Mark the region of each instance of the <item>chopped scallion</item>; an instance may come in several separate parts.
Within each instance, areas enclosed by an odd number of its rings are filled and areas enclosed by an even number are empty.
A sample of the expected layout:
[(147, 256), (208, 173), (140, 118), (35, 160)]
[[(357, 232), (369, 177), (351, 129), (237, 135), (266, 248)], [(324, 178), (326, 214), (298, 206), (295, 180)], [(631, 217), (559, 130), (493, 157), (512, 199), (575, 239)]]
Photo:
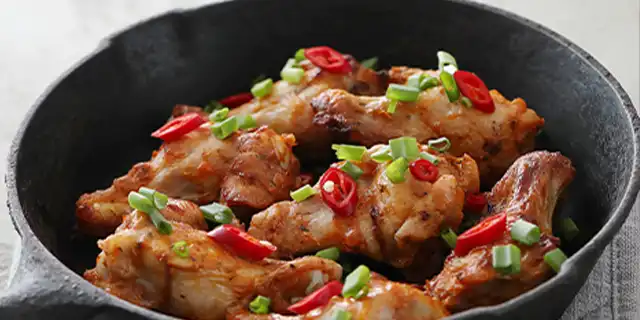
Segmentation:
[(421, 80), (419, 87), (420, 90), (425, 90), (434, 87), (438, 86), (440, 83), (440, 82), (437, 77), (427, 76), (425, 78)]
[(376, 70), (378, 61), (378, 57), (374, 57), (364, 60), (360, 63), (363, 67), (368, 68), (374, 70)]
[(342, 292), (342, 296), (347, 298), (350, 297), (354, 297), (367, 285), (369, 281), (371, 276), (369, 268), (364, 265), (360, 265), (346, 277)]
[(396, 100), (406, 102), (414, 102), (418, 99), (420, 91), (418, 88), (403, 85), (395, 84), (390, 84), (388, 88), (386, 93), (386, 97), (392, 100)]
[(147, 212), (152, 221), (152, 222), (158, 231), (159, 233), (168, 235), (172, 233), (172, 226), (157, 209), (153, 208), (150, 212)]
[(252, 86), (268, 78), (267, 77), (265, 74), (261, 74), (252, 80), (251, 84)]
[(146, 196), (137, 192), (133, 191), (128, 194), (128, 202), (131, 207), (135, 209), (143, 212), (148, 213), (156, 209), (152, 201)]
[(209, 120), (213, 122), (217, 122), (222, 121), (226, 118), (229, 112), (229, 108), (225, 108), (219, 109), (212, 112), (209, 117)]
[(529, 222), (522, 219), (519, 219), (511, 225), (511, 229), (510, 232), (512, 239), (517, 241), (523, 244), (531, 245), (539, 241), (541, 235), (539, 227)]
[(445, 241), (451, 249), (454, 249), (457, 241), (457, 236), (454, 231), (450, 228), (448, 228), (441, 233), (442, 240), (446, 240)]
[(179, 242), (175, 242), (172, 246), (172, 251), (177, 255), (182, 258), (188, 258), (189, 256), (189, 249), (188, 245), (186, 241), (177, 241)]
[(439, 162), (439, 158), (427, 152), (420, 152), (419, 157), (426, 160), (430, 161), (432, 164), (437, 165)]
[(452, 65), (447, 65), (443, 67), (443, 71), (448, 73), (452, 75), (458, 70), (457, 67), (456, 67)]
[(369, 291), (369, 286), (365, 285), (358, 293), (354, 298), (357, 299), (359, 299), (363, 297), (366, 297)]
[(391, 100), (389, 103), (387, 110), (387, 113), (391, 114), (395, 113), (395, 112), (397, 108), (398, 100)]
[(561, 221), (561, 225), (562, 235), (565, 240), (570, 241), (578, 235), (579, 231), (579, 229), (575, 223), (571, 218), (566, 218)]
[(386, 167), (385, 172), (386, 176), (388, 177), (391, 182), (397, 184), (405, 181), (405, 174), (408, 168), (408, 161), (404, 158), (398, 158), (392, 162)]
[(351, 320), (352, 318), (352, 316), (350, 312), (337, 308), (339, 309), (335, 309), (331, 315), (331, 316), (330, 320)]
[(297, 50), (294, 56), (294, 58), (296, 62), (300, 62), (306, 59), (305, 54), (305, 49), (303, 48)]
[(388, 146), (384, 146), (377, 151), (375, 152), (371, 155), (371, 159), (378, 163), (382, 163), (393, 160), (393, 158), (390, 153), (390, 147)]
[(258, 125), (252, 115), (239, 115), (237, 116), (236, 116), (238, 124), (238, 128), (240, 129), (244, 129), (245, 130), (254, 128)]
[[(451, 146), (451, 143), (449, 139), (445, 137), (441, 137), (441, 138), (429, 140), (427, 144), (429, 148), (437, 151), (443, 153), (449, 150)], [(438, 146), (441, 145), (444, 144), (444, 146)]]
[(309, 185), (307, 184), (302, 187), (294, 191), (291, 191), (290, 194), (291, 198), (297, 202), (301, 202), (311, 197), (316, 194), (316, 191)]
[(304, 71), (302, 68), (290, 67), (288, 68), (282, 69), (280, 74), (282, 79), (289, 83), (294, 84), (299, 84), (302, 80), (304, 76)]
[(544, 255), (544, 260), (556, 273), (560, 271), (562, 265), (567, 259), (567, 257), (559, 247), (555, 249), (548, 252)]
[(460, 99), (460, 101), (464, 107), (468, 108), (472, 108), (473, 107), (473, 103), (472, 102), (468, 97), (462, 96)]
[(358, 166), (349, 161), (345, 161), (340, 167), (340, 169), (348, 174), (355, 180), (356, 180), (363, 174), (363, 170)]
[(450, 102), (454, 102), (458, 100), (460, 96), (460, 92), (455, 81), (455, 80), (451, 74), (447, 72), (442, 71), (439, 76), (446, 93), (447, 96)]
[(500, 273), (507, 275), (508, 274), (515, 274), (520, 272), (520, 264), (521, 254), (520, 249), (516, 246), (512, 244), (504, 245), (494, 246), (492, 249), (492, 264), (494, 269)]
[(407, 80), (407, 86), (416, 88), (420, 88), (420, 84), (425, 77), (425, 74), (421, 73), (416, 73), (418, 74), (411, 75)]
[(361, 161), (363, 156), (367, 149), (363, 146), (350, 145), (342, 144), (334, 144), (330, 147), (336, 151), (336, 155), (338, 159), (342, 160)]
[(443, 51), (438, 51), (437, 53), (438, 61), (439, 61), (438, 65), (440, 70), (443, 71), (444, 67), (448, 65), (452, 65), (456, 67), (457, 68), (458, 66), (456, 60), (450, 53)]
[(268, 314), (269, 312), (270, 305), (271, 301), (272, 300), (268, 298), (260, 295), (258, 295), (255, 299), (250, 302), (249, 307), (250, 311), (255, 314)]
[(319, 257), (336, 261), (339, 259), (340, 255), (340, 250), (336, 247), (332, 247), (318, 251), (315, 255), (315, 256)]
[(239, 129), (237, 118), (234, 116), (228, 118), (223, 121), (214, 123), (211, 127), (213, 134), (219, 139), (223, 140), (230, 136), (231, 134)]
[(213, 203), (199, 207), (202, 213), (204, 218), (209, 221), (218, 224), (228, 224), (232, 222), (234, 217), (233, 211), (228, 207), (219, 203), (213, 202)]
[(156, 191), (156, 190), (145, 187), (140, 187), (142, 188), (139, 188), (138, 192), (146, 197), (150, 200), (151, 200), (154, 205), (156, 209), (161, 210), (165, 208), (168, 202), (168, 196), (162, 193)]
[(394, 159), (398, 158), (403, 157), (410, 161), (417, 159), (419, 155), (419, 148), (417, 143), (417, 139), (413, 137), (402, 137), (398, 138), (389, 140), (389, 145), (391, 150), (391, 154)]
[(251, 89), (251, 94), (252, 92), (253, 96), (259, 98), (264, 97), (270, 94), (272, 90), (273, 86), (273, 79), (269, 78), (255, 84)]

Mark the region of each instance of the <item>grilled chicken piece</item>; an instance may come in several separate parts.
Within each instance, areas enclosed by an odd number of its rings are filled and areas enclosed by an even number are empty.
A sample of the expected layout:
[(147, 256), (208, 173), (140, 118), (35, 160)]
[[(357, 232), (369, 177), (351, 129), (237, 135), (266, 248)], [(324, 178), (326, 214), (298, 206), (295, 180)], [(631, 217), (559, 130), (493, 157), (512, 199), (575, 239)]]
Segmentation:
[[(295, 189), (299, 172), (299, 162), (292, 152), (292, 147), (295, 143), (295, 138), (290, 135), (280, 135), (265, 127), (252, 131), (237, 132), (225, 140), (220, 140), (213, 136), (207, 124), (206, 124), (177, 140), (163, 144), (150, 161), (136, 164), (125, 176), (115, 179), (112, 186), (107, 189), (82, 195), (76, 204), (76, 214), (80, 229), (84, 232), (98, 236), (109, 235), (122, 222), (123, 216), (131, 211), (127, 201), (127, 194), (145, 185), (171, 197), (183, 199), (202, 204), (219, 201), (249, 212), (265, 208), (277, 201), (288, 199), (290, 189)], [(236, 214), (244, 211), (237, 210)]]
[(329, 89), (340, 89), (357, 94), (374, 95), (382, 94), (386, 88), (386, 77), (381, 77), (374, 71), (359, 64), (352, 56), (345, 56), (351, 64), (353, 72), (346, 74), (337, 74), (324, 71), (307, 60), (301, 61), (300, 66), (305, 70), (305, 74), (300, 84), (291, 84), (283, 80), (274, 83), (272, 93), (267, 98), (256, 99), (230, 111), (230, 115), (252, 115), (256, 121), (258, 125), (265, 125), (280, 133), (293, 133), (300, 144), (305, 145), (310, 144), (316, 146), (329, 142), (326, 128), (313, 125), (314, 111), (309, 102), (319, 94)]
[[(457, 158), (450, 156), (439, 156), (439, 176), (434, 183), (416, 180), (408, 171), (405, 176), (407, 181), (397, 184), (392, 183), (384, 172), (386, 164), (379, 164), (370, 159), (370, 156), (384, 146), (379, 145), (371, 148), (365, 155), (362, 162), (353, 162), (365, 171), (357, 181), (358, 204), (354, 214), (348, 217), (336, 216), (318, 194), (302, 202), (288, 201), (280, 202), (253, 216), (249, 233), (258, 238), (270, 241), (280, 249), (275, 253), (279, 257), (290, 257), (298, 254), (312, 252), (329, 247), (336, 246), (345, 251), (361, 253), (377, 260), (386, 262), (397, 267), (406, 267), (412, 263), (416, 252), (424, 241), (439, 235), (441, 227), (448, 226), (457, 227), (462, 219), (462, 212), (465, 191), (476, 192), (479, 187), (479, 178), (476, 163), (468, 156)], [(317, 185), (313, 188), (318, 192), (321, 186)], [(340, 162), (332, 166), (340, 166)], [(420, 147), (427, 150), (426, 146)]]
[[(495, 112), (488, 114), (472, 108), (466, 108), (460, 102), (450, 103), (442, 86), (422, 91), (417, 102), (399, 102), (395, 114), (386, 113), (390, 100), (383, 96), (379, 97), (356, 96), (342, 90), (328, 90), (313, 99), (312, 105), (317, 112), (314, 121), (317, 125), (330, 127), (333, 131), (347, 132), (350, 140), (362, 144), (371, 145), (402, 136), (412, 136), (424, 143), (428, 140), (444, 136), (450, 139), (452, 146), (449, 152), (456, 156), (466, 153), (478, 162), (483, 182), (496, 181), (519, 156), (533, 149), (535, 135), (545, 122), (532, 110), (527, 108), (525, 101), (519, 98), (512, 101), (505, 99), (498, 91), (492, 90), (491, 94), (496, 106)], [(404, 84), (409, 76), (419, 72), (425, 72), (437, 77), (437, 72), (403, 67), (395, 67), (390, 70), (390, 81)]]
[[(505, 232), (501, 239), (490, 245), (476, 247), (464, 256), (449, 256), (441, 273), (434, 278), (428, 286), (435, 297), (439, 298), (451, 312), (458, 312), (474, 307), (498, 304), (517, 296), (533, 288), (551, 276), (552, 272), (543, 259), (545, 253), (555, 248), (559, 241), (551, 235), (552, 217), (558, 198), (563, 190), (571, 181), (575, 172), (570, 160), (560, 154), (543, 151), (536, 151), (521, 157), (513, 164), (503, 178), (495, 185), (488, 198), (493, 207), (493, 213), (506, 212), (508, 226), (519, 219), (524, 219), (539, 226), (542, 233), (541, 241), (531, 246), (522, 245), (511, 239), (509, 232)], [(492, 268), (492, 246), (506, 244), (515, 244), (521, 249), (521, 270), (519, 274), (505, 276), (498, 273)]]
[[(173, 232), (169, 235), (160, 235), (146, 214), (134, 210), (112, 236), (97, 242), (102, 251), (97, 259), (96, 267), (85, 272), (84, 278), (109, 293), (138, 305), (168, 313), (180, 317), (197, 320), (211, 320), (224, 319), (228, 307), (234, 304), (249, 301), (259, 294), (272, 299), (271, 307), (274, 312), (285, 312), (291, 301), (305, 296), (328, 281), (340, 279), (342, 271), (340, 265), (330, 260), (314, 257), (306, 257), (287, 262), (268, 259), (250, 261), (238, 257), (208, 237), (206, 233), (195, 229), (185, 224), (172, 222)], [(181, 257), (172, 250), (172, 244), (184, 240), (188, 245), (188, 257)]]
[(369, 291), (367, 296), (358, 299), (337, 297), (331, 299), (328, 305), (313, 310), (304, 315), (296, 316), (282, 316), (277, 314), (263, 315), (252, 314), (245, 310), (240, 310), (227, 316), (228, 320), (270, 320), (289, 319), (293, 320), (332, 319), (331, 315), (339, 309), (350, 312), (352, 320), (372, 320), (395, 319), (418, 320), (433, 320), (445, 317), (449, 314), (441, 303), (413, 286), (396, 282), (389, 281), (375, 273), (369, 283)]

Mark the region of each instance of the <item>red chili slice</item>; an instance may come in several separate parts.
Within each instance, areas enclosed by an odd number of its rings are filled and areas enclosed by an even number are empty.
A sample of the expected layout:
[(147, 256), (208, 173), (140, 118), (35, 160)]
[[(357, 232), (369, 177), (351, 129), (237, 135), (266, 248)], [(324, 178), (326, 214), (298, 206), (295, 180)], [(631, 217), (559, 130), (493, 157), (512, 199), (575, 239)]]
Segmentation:
[(484, 82), (476, 75), (470, 72), (458, 70), (453, 75), (456, 82), (462, 94), (471, 100), (475, 108), (486, 113), (493, 113), (495, 110), (495, 106), (492, 98)]
[[(320, 179), (320, 184), (321, 194), (324, 201), (337, 215), (345, 216), (349, 216), (353, 214), (356, 208), (357, 202), (357, 185), (354, 179), (343, 171), (337, 168), (329, 168)], [(328, 181), (334, 182), (333, 192), (327, 192), (324, 187)]]
[(438, 169), (434, 164), (429, 161), (425, 159), (418, 159), (410, 164), (409, 168), (412, 175), (417, 179), (422, 181), (435, 182), (437, 178), (438, 174)]
[(473, 194), (469, 193), (471, 194), (467, 194), (465, 204), (465, 209), (472, 212), (478, 213), (482, 212), (487, 204), (487, 200), (484, 194), (483, 193), (479, 193)]
[(305, 314), (310, 311), (316, 308), (326, 305), (333, 296), (336, 296), (341, 294), (343, 286), (339, 281), (335, 280), (326, 284), (326, 285), (310, 294), (302, 300), (290, 306), (289, 306), (288, 310), (296, 314)]
[(226, 224), (218, 227), (208, 233), (208, 236), (217, 242), (225, 246), (239, 256), (254, 260), (261, 260), (268, 256), (277, 250), (277, 247), (267, 241), (259, 240), (234, 226)]
[(467, 254), (472, 249), (476, 247), (492, 243), (500, 238), (506, 230), (507, 217), (505, 213), (501, 213), (485, 219), (470, 229), (458, 236), (454, 252), (455, 256), (462, 256)]
[(352, 67), (345, 57), (339, 52), (327, 46), (319, 46), (305, 49), (304, 53), (305, 57), (315, 65), (329, 72), (334, 73), (345, 74), (352, 71)]
[(250, 101), (253, 99), (253, 95), (249, 92), (245, 92), (247, 93), (242, 93), (230, 96), (220, 100), (220, 103), (225, 106), (231, 108), (237, 107)]
[(206, 122), (206, 121), (202, 116), (195, 112), (191, 112), (175, 118), (170, 121), (152, 133), (151, 136), (157, 138), (161, 139), (165, 141), (170, 141), (175, 140), (199, 127), (202, 124)]

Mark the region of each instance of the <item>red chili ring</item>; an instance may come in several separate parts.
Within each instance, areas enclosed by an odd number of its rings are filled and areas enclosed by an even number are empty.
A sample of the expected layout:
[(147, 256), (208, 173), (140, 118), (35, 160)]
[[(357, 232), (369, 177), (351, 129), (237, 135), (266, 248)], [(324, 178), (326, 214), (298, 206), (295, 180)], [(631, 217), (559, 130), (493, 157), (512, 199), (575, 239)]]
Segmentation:
[(432, 183), (436, 181), (439, 171), (435, 165), (429, 161), (425, 159), (418, 159), (410, 164), (409, 168), (412, 175), (417, 179), (423, 181), (427, 181)]
[(487, 200), (484, 194), (482, 193), (470, 193), (466, 195), (465, 204), (465, 209), (472, 212), (477, 213), (481, 213), (484, 209), (487, 204)]
[(461, 256), (465, 255), (474, 248), (480, 246), (489, 244), (499, 239), (507, 229), (507, 217), (505, 213), (494, 215), (485, 219), (470, 229), (458, 236), (454, 251), (455, 256)]
[(242, 93), (230, 96), (220, 100), (220, 103), (225, 106), (231, 108), (237, 107), (250, 101), (253, 99), (253, 95), (249, 92), (245, 93)]
[[(337, 168), (329, 168), (322, 176), (319, 183), (322, 197), (324, 201), (337, 215), (344, 216), (351, 216), (355, 211), (358, 199), (357, 192), (357, 184), (353, 178), (343, 171)], [(332, 193), (325, 190), (324, 185), (329, 181), (334, 182), (334, 187)]]
[(332, 73), (345, 74), (351, 72), (352, 68), (349, 62), (341, 53), (327, 46), (319, 46), (305, 49), (304, 54), (307, 59), (316, 66), (320, 67), (322, 69)]
[(201, 115), (195, 112), (191, 112), (180, 116), (175, 118), (171, 120), (161, 127), (152, 133), (151, 136), (157, 138), (164, 140), (166, 142), (175, 140), (192, 131), (197, 128), (206, 121)]
[(493, 113), (495, 110), (495, 105), (487, 87), (483, 81), (475, 74), (467, 71), (458, 70), (453, 75), (461, 93), (472, 101), (474, 108), (486, 113)]

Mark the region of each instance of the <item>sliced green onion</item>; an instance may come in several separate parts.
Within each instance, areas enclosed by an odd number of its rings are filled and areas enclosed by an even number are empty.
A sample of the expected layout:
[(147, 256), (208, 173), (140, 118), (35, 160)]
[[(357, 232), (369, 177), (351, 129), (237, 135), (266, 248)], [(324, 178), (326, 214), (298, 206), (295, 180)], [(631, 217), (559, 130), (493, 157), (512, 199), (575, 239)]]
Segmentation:
[(520, 272), (520, 263), (521, 253), (519, 248), (512, 244), (507, 245), (503, 245), (495, 246), (492, 249), (492, 264), (494, 269), (500, 273), (505, 274), (514, 274)]
[(458, 70), (457, 67), (456, 67), (452, 65), (447, 65), (443, 67), (443, 71), (448, 73), (452, 75)]
[(295, 61), (298, 62), (302, 61), (306, 59), (305, 54), (305, 49), (303, 48), (297, 50), (294, 56)]
[(374, 57), (364, 60), (360, 63), (363, 67), (375, 70), (377, 68), (378, 58), (379, 57)]
[(153, 202), (154, 195), (156, 192), (156, 190), (150, 188), (144, 187), (140, 187), (138, 191), (138, 193), (142, 194), (143, 195)]
[(387, 113), (391, 114), (395, 113), (395, 112), (397, 108), (398, 100), (391, 100), (389, 104), (387, 109)]
[(255, 299), (250, 302), (249, 307), (250, 311), (255, 314), (268, 314), (271, 301), (272, 300), (268, 298), (260, 295), (258, 295)]
[(318, 251), (315, 255), (315, 256), (336, 261), (339, 259), (340, 255), (340, 250), (336, 247), (332, 247)]
[(393, 158), (390, 153), (390, 148), (389, 146), (385, 146), (371, 155), (371, 157), (374, 161), (378, 163), (382, 163), (393, 160)]
[(299, 84), (304, 76), (304, 70), (300, 68), (291, 67), (289, 68), (282, 69), (280, 74), (282, 79), (289, 83), (294, 84)]
[(154, 202), (155, 207), (159, 210), (166, 208), (169, 199), (168, 196), (162, 193), (156, 191), (154, 194), (153, 202)]
[(571, 218), (566, 218), (561, 221), (561, 228), (563, 237), (568, 241), (572, 240), (574, 238), (578, 235), (579, 231), (579, 229), (575, 223)]
[(254, 128), (258, 125), (252, 115), (239, 115), (237, 116), (236, 116), (238, 124), (238, 128), (240, 129), (244, 129), (245, 130)]
[(432, 164), (436, 165), (440, 162), (439, 158), (427, 152), (420, 152), (419, 157), (426, 160), (430, 161)]
[[(449, 139), (445, 137), (441, 137), (441, 138), (429, 140), (427, 144), (429, 148), (437, 151), (443, 153), (449, 150), (451, 146), (451, 143)], [(444, 144), (444, 146), (440, 147), (437, 146), (442, 144)]]
[(425, 74), (421, 73), (417, 73), (409, 77), (407, 81), (407, 86), (417, 88), (421, 87), (420, 86), (420, 84), (425, 77)]
[(517, 241), (523, 244), (531, 245), (539, 241), (541, 235), (540, 228), (536, 225), (522, 219), (519, 219), (511, 225), (511, 229), (510, 232), (512, 239)]
[(458, 68), (458, 67), (457, 63), (455, 59), (450, 53), (443, 51), (438, 51), (437, 54), (438, 59), (439, 63), (438, 62), (439, 68), (442, 72), (444, 68), (444, 67), (448, 65), (452, 65)]
[(392, 100), (396, 100), (406, 102), (414, 102), (418, 99), (420, 91), (418, 88), (411, 87), (403, 85), (395, 84), (390, 84), (388, 88), (386, 93), (386, 97)]
[(555, 249), (548, 252), (544, 255), (544, 260), (556, 273), (560, 271), (562, 265), (567, 259), (567, 257), (559, 247)]
[(228, 207), (219, 203), (213, 202), (213, 203), (199, 207), (205, 219), (214, 223), (219, 224), (228, 224), (232, 222), (234, 217), (233, 211)]
[(168, 235), (172, 233), (172, 226), (157, 209), (153, 208), (150, 212), (147, 212), (152, 221), (152, 222), (156, 228), (159, 232), (159, 233)]
[(463, 106), (467, 108), (471, 108), (473, 107), (473, 103), (472, 102), (468, 97), (462, 96), (460, 99), (461, 102)]
[(188, 245), (186, 241), (177, 241), (179, 242), (175, 242), (172, 246), (172, 249), (175, 254), (182, 258), (188, 258), (189, 256), (189, 249)]
[(208, 113), (212, 113), (214, 111), (225, 107), (219, 102), (215, 100), (211, 100), (204, 108), (204, 111)]
[(355, 165), (349, 161), (345, 161), (340, 167), (340, 169), (348, 174), (355, 180), (357, 180), (363, 173), (363, 171), (359, 166)]
[(456, 245), (457, 240), (457, 236), (455, 232), (450, 228), (448, 228), (441, 233), (442, 240), (446, 240), (445, 241), (451, 249), (454, 249)]
[(296, 60), (292, 58), (291, 58), (287, 60), (287, 61), (282, 69), (283, 70), (290, 68), (294, 68), (298, 65)]
[(259, 98), (264, 97), (270, 94), (272, 90), (273, 84), (273, 79), (269, 78), (255, 84), (251, 89), (251, 93), (252, 93), (254, 97), (258, 97)]
[(252, 85), (252, 86), (268, 78), (267, 77), (265, 74), (261, 74), (254, 78), (251, 83)]
[(419, 149), (417, 139), (413, 137), (402, 137), (398, 138), (389, 140), (389, 145), (391, 150), (391, 154), (394, 159), (402, 157), (410, 161), (417, 159), (419, 155)]
[(388, 165), (385, 170), (385, 173), (391, 182), (397, 184), (405, 181), (405, 174), (408, 168), (408, 161), (404, 158), (398, 158)]
[(451, 74), (443, 71), (444, 72), (440, 72), (440, 76), (439, 76), (448, 98), (450, 102), (454, 102), (458, 100), (460, 96), (460, 92), (455, 81), (455, 80)]
[(354, 298), (357, 299), (359, 299), (363, 297), (366, 297), (369, 291), (369, 286), (365, 285), (358, 293)]
[(291, 198), (297, 202), (301, 202), (311, 197), (316, 194), (316, 191), (308, 184), (307, 184), (302, 187), (294, 191), (291, 191), (290, 194)]
[(367, 285), (369, 281), (371, 276), (369, 268), (364, 265), (361, 265), (358, 267), (346, 277), (342, 292), (342, 296), (347, 298), (350, 297), (354, 297)]
[(222, 140), (226, 138), (239, 129), (237, 118), (234, 116), (228, 118), (223, 121), (214, 123), (211, 127), (213, 133), (217, 138)]
[(353, 318), (352, 317), (351, 313), (342, 309), (335, 309), (332, 314), (330, 319), (328, 320), (350, 320)]
[(336, 151), (336, 155), (338, 159), (342, 160), (361, 161), (363, 156), (367, 149), (363, 146), (350, 145), (344, 144), (334, 144), (330, 147)]
[(143, 212), (148, 213), (156, 209), (153, 203), (149, 198), (144, 195), (134, 191), (131, 191), (128, 196), (128, 202), (131, 207), (135, 209)]
[(440, 83), (440, 82), (437, 77), (427, 76), (425, 78), (421, 80), (419, 87), (420, 90), (425, 90), (434, 87), (438, 86)]
[(209, 119), (210, 121), (215, 122), (223, 121), (227, 116), (229, 112), (229, 108), (225, 108), (227, 107), (220, 109), (216, 110), (210, 114)]

